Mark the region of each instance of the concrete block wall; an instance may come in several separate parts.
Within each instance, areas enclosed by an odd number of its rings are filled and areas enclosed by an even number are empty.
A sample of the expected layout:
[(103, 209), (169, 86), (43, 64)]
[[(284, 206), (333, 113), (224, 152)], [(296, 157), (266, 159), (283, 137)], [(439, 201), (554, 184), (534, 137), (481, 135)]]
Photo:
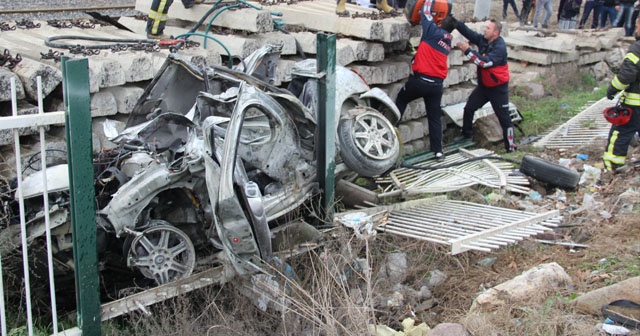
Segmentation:
[[(337, 64), (357, 70), (373, 87), (380, 87), (394, 99), (411, 72), (410, 62), (419, 38), (415, 37), (415, 27), (411, 27), (401, 18), (385, 19), (375, 25), (360, 19), (344, 25), (338, 23), (346, 20), (335, 20), (333, 11), (336, 2), (329, 2), (331, 21), (337, 30), (354, 29), (354, 36), (340, 33), (336, 47)], [(149, 53), (141, 51), (111, 52), (103, 49), (98, 56), (89, 56), (91, 103), (91, 114), (95, 118), (94, 127), (95, 152), (108, 145), (106, 128), (115, 129), (121, 128), (136, 101), (149, 81), (162, 65), (169, 50), (164, 49), (159, 52)], [(144, 22), (130, 17), (120, 19), (135, 32), (131, 33), (106, 26), (91, 30), (71, 32), (43, 25), (41, 29), (0, 33), (0, 45), (9, 47), (12, 52), (22, 54), (25, 60), (13, 70), (0, 66), (0, 114), (7, 115), (7, 84), (11, 77), (18, 79), (18, 97), (21, 101), (21, 113), (30, 113), (30, 103), (35, 99), (34, 74), (45, 75), (46, 93), (58, 94), (61, 77), (58, 61), (40, 59), (40, 55), (50, 48), (43, 45), (43, 39), (52, 35), (82, 35), (145, 39)], [(567, 51), (566, 44), (558, 43), (549, 44), (539, 37), (532, 37), (534, 44), (523, 48), (524, 39), (515, 32), (509, 32), (517, 47), (509, 46), (513, 50), (510, 67), (513, 74), (528, 74), (534, 69), (572, 68), (597, 65), (615, 45), (609, 41), (618, 38), (618, 31), (611, 30), (582, 38), (572, 44), (576, 49)], [(300, 59), (300, 50), (308, 57), (316, 57), (316, 34), (308, 31), (285, 34), (278, 32), (239, 32), (234, 35), (212, 35), (223, 42), (232, 55), (245, 56), (266, 43), (279, 43), (283, 45), (283, 55), (277, 66), (279, 72), (273, 85), (285, 87), (291, 79), (290, 75), (293, 64)], [(460, 50), (452, 49), (449, 59), (450, 72), (445, 82), (445, 90), (442, 101), (443, 107), (465, 102), (474, 86), (476, 67), (467, 60)], [(407, 106), (400, 129), (404, 143), (403, 154), (408, 155), (429, 149), (428, 126), (423, 100), (417, 99)], [(210, 43), (206, 48), (180, 50), (196, 64), (222, 64), (227, 53), (214, 43)], [(377, 27), (383, 32), (370, 40), (359, 37), (364, 30), (354, 25), (356, 21), (365, 26)], [(64, 109), (60, 97), (47, 96), (49, 112)], [(183, 24), (168, 26), (166, 32), (177, 36), (189, 29)], [(0, 146), (12, 144), (12, 135), (0, 135)], [(450, 120), (445, 117), (442, 122), (445, 128)], [(31, 134), (32, 130), (21, 130), (21, 134)], [(242, 18), (242, 11), (231, 14)], [(462, 37), (454, 33), (454, 42)], [(254, 13), (248, 17), (264, 18)], [(473, 29), (480, 30), (482, 25), (478, 24)], [(556, 52), (549, 48), (562, 48)], [(187, 16), (194, 14), (183, 11)]]

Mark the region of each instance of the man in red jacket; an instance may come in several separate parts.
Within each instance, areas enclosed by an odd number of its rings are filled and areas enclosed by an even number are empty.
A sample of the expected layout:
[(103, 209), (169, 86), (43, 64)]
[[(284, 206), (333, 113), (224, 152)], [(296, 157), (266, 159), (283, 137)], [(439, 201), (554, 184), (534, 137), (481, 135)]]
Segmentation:
[[(512, 152), (516, 150), (514, 138), (514, 128), (509, 112), (509, 81), (510, 77), (508, 68), (506, 43), (500, 35), (502, 27), (500, 23), (494, 20), (489, 20), (486, 25), (483, 34), (473, 31), (463, 23), (456, 20), (456, 28), (469, 42), (461, 41), (456, 44), (477, 67), (478, 84), (471, 94), (464, 108), (462, 134), (454, 140), (459, 141), (471, 139), (473, 134), (472, 130), (474, 113), (488, 102), (490, 102), (503, 130), (503, 139), (506, 152)], [(469, 41), (479, 47), (477, 51), (470, 47)]]
[(450, 16), (445, 17), (438, 23), (429, 11), (421, 15), (422, 36), (416, 53), (412, 61), (412, 74), (399, 92), (395, 102), (401, 114), (403, 114), (409, 102), (422, 97), (426, 108), (428, 123), (430, 143), (430, 148), (438, 161), (444, 160), (442, 140), (442, 128), (441, 121), (442, 113), (440, 105), (443, 93), (443, 82), (447, 75), (448, 71), (447, 58), (451, 48), (451, 32), (454, 28), (455, 19)]

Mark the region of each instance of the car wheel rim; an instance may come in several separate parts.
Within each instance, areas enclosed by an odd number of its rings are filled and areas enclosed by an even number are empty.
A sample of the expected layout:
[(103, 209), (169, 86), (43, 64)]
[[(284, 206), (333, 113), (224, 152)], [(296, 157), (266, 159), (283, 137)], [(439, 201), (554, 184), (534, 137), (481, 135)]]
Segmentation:
[(188, 277), (192, 272), (195, 265), (195, 249), (189, 237), (182, 231), (172, 226), (151, 227), (133, 239), (128, 256), (128, 263), (130, 267), (134, 267), (140, 270), (143, 275), (148, 278), (153, 279), (159, 284), (165, 284), (172, 281)]
[(383, 160), (391, 158), (397, 151), (398, 145), (394, 127), (389, 121), (374, 113), (366, 112), (357, 117), (354, 121), (353, 130), (354, 141), (359, 150), (368, 157), (379, 160)]

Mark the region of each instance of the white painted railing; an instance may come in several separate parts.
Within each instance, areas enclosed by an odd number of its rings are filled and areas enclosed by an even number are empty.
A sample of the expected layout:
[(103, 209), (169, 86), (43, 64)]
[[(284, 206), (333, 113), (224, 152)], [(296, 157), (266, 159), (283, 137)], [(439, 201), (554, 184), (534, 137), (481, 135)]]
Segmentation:
[[(46, 165), (46, 149), (45, 128), (50, 125), (65, 123), (65, 112), (50, 112), (45, 114), (43, 109), (42, 82), (39, 76), (37, 80), (38, 100), (38, 114), (18, 116), (16, 85), (15, 78), (11, 78), (12, 117), (0, 117), (0, 130), (12, 130), (14, 138), (15, 162), (15, 169), (18, 183), (16, 193), (18, 201), (20, 214), (21, 239), (24, 277), (24, 287), (27, 321), (27, 327), (28, 335), (34, 335), (34, 325), (32, 307), (32, 298), (29, 273), (28, 248), (24, 200), (22, 190), (22, 175), (21, 148), (19, 134), (20, 128), (39, 127), (41, 164), (43, 189), (42, 197), (43, 197), (46, 234), (48, 268), (49, 272), (49, 287), (51, 302), (52, 321), (51, 323), (53, 334), (58, 334), (58, 321), (56, 305), (53, 260), (52, 256), (49, 211)], [(2, 261), (0, 256), (0, 301), (0, 320), (2, 336), (7, 336), (7, 322), (3, 277)]]

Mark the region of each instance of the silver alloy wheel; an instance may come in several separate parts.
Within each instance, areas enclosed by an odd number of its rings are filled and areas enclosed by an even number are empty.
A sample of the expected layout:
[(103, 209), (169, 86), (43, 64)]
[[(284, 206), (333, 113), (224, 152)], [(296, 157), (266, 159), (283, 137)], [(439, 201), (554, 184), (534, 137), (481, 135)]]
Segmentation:
[(353, 133), (354, 141), (357, 147), (364, 155), (377, 160), (386, 160), (397, 154), (399, 146), (396, 135), (395, 129), (391, 123), (379, 113), (373, 113), (368, 111), (361, 114), (356, 117), (353, 126)]
[(143, 275), (148, 278), (153, 279), (159, 284), (165, 284), (175, 280), (186, 278), (193, 272), (196, 256), (195, 249), (189, 237), (182, 231), (170, 225), (163, 225), (148, 228), (132, 240), (128, 255), (127, 261), (128, 267), (134, 267), (140, 270)]

